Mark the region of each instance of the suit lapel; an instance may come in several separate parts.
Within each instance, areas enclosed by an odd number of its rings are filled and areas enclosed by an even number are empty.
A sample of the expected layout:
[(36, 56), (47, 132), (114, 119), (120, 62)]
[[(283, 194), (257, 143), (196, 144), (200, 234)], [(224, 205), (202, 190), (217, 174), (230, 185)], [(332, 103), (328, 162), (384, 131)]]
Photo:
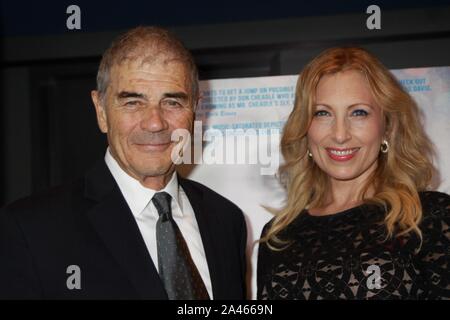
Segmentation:
[(103, 160), (91, 171), (86, 176), (85, 196), (98, 202), (86, 213), (92, 225), (112, 255), (121, 267), (133, 285), (140, 296), (145, 299), (158, 299), (167, 298), (165, 291), (157, 271), (149, 254), (136, 222), (118, 187)]
[(208, 208), (205, 201), (207, 200), (203, 198), (203, 193), (192, 185), (189, 181), (178, 176), (179, 183), (185, 192), (194, 211), (199, 229), (203, 245), (210, 274), (214, 299), (221, 299), (223, 290), (223, 286), (224, 284), (220, 276), (222, 274), (221, 265), (216, 255), (220, 253), (214, 244), (214, 238), (212, 235), (212, 227), (218, 224), (214, 220), (214, 215), (208, 213)]

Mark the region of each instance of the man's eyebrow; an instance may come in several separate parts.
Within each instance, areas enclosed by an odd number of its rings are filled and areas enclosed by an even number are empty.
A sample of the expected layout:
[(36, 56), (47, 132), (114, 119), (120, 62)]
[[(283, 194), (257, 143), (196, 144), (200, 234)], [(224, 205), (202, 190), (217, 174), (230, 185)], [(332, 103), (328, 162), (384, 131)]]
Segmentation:
[(188, 100), (189, 96), (186, 93), (182, 92), (168, 92), (163, 95), (164, 98), (171, 98), (184, 100)]
[(119, 99), (132, 98), (137, 98), (145, 100), (148, 100), (146, 95), (141, 93), (125, 91), (122, 91), (118, 93), (117, 96)]

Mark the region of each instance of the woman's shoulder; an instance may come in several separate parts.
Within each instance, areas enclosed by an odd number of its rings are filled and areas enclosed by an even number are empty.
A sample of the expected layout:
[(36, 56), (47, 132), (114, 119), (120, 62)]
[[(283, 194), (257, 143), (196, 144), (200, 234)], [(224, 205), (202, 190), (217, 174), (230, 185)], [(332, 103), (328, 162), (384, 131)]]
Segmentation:
[[(420, 225), (421, 229), (425, 236), (427, 235), (443, 236), (443, 233), (448, 232), (449, 227), (450, 223), (450, 196), (445, 193), (434, 191), (427, 191), (423, 192), (419, 192), (419, 194), (421, 201), (423, 215), (422, 217), (422, 221)], [(448, 233), (447, 236), (450, 236)]]
[(439, 214), (448, 215), (450, 211), (450, 195), (441, 192), (435, 191), (422, 191), (424, 192), (419, 192), (419, 196), (421, 201), (422, 208), (424, 216), (435, 215)]
[(274, 217), (268, 221), (263, 227), (261, 232), (261, 236), (260, 236), (261, 238), (265, 236), (268, 232), (272, 225), (275, 219), (275, 217)]
[[(294, 217), (290, 223), (286, 225), (280, 230), (279, 235), (281, 236), (290, 234), (293, 232), (298, 232), (300, 225), (304, 222), (305, 214), (305, 210), (304, 210)], [(274, 223), (276, 218), (276, 216), (273, 217), (267, 222), (262, 229), (261, 236), (261, 238), (265, 236), (269, 231)]]

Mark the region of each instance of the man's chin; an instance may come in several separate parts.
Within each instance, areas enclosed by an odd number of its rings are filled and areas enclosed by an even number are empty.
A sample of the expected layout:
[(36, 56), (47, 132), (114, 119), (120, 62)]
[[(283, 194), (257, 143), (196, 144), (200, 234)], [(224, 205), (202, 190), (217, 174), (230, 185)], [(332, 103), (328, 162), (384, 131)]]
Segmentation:
[(151, 167), (147, 165), (143, 166), (140, 166), (137, 171), (138, 171), (140, 176), (145, 177), (159, 177), (164, 176), (170, 174), (174, 171), (174, 166), (171, 162), (170, 164), (168, 164), (157, 166), (151, 166)]

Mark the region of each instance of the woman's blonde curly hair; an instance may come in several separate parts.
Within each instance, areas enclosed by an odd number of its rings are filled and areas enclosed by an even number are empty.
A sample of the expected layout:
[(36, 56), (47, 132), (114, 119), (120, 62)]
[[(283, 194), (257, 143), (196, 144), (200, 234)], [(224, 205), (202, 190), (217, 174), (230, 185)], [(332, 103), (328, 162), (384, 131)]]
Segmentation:
[[(364, 49), (355, 47), (340, 47), (326, 50), (310, 62), (302, 71), (297, 82), (295, 104), (284, 128), (280, 147), (285, 160), (279, 171), (287, 189), (287, 204), (280, 210), (270, 210), (276, 215), (269, 229), (260, 241), (267, 242), (270, 247), (278, 250), (286, 241), (277, 237), (304, 209), (322, 206), (329, 190), (328, 177), (307, 155), (307, 134), (313, 114), (313, 106), (317, 86), (322, 76), (349, 70), (359, 70), (366, 78), (376, 103), (381, 107), (386, 129), (387, 139), (390, 147), (388, 153), (379, 153), (378, 166), (360, 193), (361, 199), (368, 203), (373, 203), (383, 206), (386, 212), (384, 221), (388, 238), (414, 232), (421, 238), (419, 226), (422, 216), (422, 210), (418, 192), (426, 189), (430, 184), (434, 171), (432, 162), (433, 150), (432, 145), (425, 133), (419, 117), (418, 107), (412, 98), (384, 65), (376, 58)], [(366, 196), (369, 188), (376, 191), (372, 197)]]

